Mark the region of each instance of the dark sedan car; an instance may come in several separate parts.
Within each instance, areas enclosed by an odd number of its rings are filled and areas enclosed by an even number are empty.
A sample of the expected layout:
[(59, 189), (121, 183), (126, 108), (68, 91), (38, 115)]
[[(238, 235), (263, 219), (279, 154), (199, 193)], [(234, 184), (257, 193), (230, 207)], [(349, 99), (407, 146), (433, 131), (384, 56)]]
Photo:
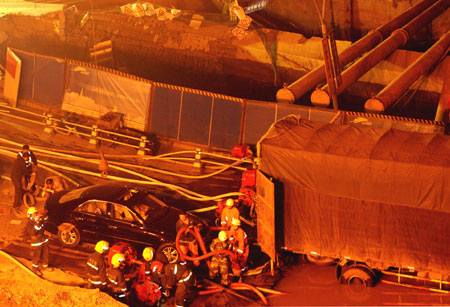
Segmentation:
[[(48, 217), (46, 229), (57, 235), (59, 240), (64, 246), (71, 247), (77, 246), (81, 240), (94, 243), (100, 240), (106, 240), (112, 244), (121, 241), (127, 242), (138, 248), (149, 246), (155, 247), (158, 256), (164, 255), (170, 263), (178, 261), (178, 254), (174, 244), (176, 233), (175, 225), (181, 209), (186, 210), (191, 208), (177, 208), (168, 205), (153, 194), (149, 189), (121, 184), (103, 184), (58, 192), (51, 196), (47, 201), (45, 206)], [(191, 215), (195, 223), (205, 224), (200, 218)]]

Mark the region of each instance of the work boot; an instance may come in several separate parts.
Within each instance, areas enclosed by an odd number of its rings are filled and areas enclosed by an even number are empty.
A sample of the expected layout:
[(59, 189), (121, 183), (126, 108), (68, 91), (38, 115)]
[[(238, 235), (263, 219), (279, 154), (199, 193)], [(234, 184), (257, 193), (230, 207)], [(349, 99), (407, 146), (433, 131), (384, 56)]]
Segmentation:
[(46, 266), (43, 266), (43, 270), (48, 271), (46, 272), (50, 272), (54, 271), (54, 269), (50, 267)]
[(43, 275), (40, 269), (38, 268), (40, 267), (32, 266), (32, 270), (36, 275), (41, 276)]

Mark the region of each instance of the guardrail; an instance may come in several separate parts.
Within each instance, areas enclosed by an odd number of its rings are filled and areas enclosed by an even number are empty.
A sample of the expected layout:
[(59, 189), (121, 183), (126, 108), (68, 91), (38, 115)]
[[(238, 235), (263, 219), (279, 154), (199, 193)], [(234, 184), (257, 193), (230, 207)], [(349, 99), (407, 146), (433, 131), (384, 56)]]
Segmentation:
[[(25, 121), (36, 124), (45, 126), (44, 128), (44, 132), (49, 133), (61, 133), (66, 135), (75, 134), (73, 135), (83, 136), (89, 139), (89, 143), (93, 145), (97, 145), (99, 141), (103, 141), (137, 149), (137, 155), (146, 155), (151, 151), (149, 147), (150, 142), (144, 134), (140, 137), (136, 137), (109, 130), (103, 129), (96, 124), (89, 126), (68, 121), (62, 119), (54, 118), (52, 114), (39, 114), (31, 111), (15, 108), (7, 105), (1, 104), (0, 107), (18, 112), (21, 112), (35, 117), (38, 119), (31, 119), (27, 117), (12, 114), (0, 111), (0, 115)], [(130, 142), (125, 142), (107, 137), (109, 136), (119, 137)]]

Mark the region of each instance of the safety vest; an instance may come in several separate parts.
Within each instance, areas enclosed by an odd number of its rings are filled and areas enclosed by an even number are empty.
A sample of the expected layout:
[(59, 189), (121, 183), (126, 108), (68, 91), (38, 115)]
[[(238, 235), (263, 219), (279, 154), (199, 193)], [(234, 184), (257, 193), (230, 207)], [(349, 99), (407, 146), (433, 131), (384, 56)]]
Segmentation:
[[(32, 160), (31, 155), (29, 152), (28, 158), (29, 159), (25, 160), (26, 167), (28, 168), (32, 166)], [(23, 154), (24, 153), (20, 152), (17, 154), (22, 158), (23, 158)]]

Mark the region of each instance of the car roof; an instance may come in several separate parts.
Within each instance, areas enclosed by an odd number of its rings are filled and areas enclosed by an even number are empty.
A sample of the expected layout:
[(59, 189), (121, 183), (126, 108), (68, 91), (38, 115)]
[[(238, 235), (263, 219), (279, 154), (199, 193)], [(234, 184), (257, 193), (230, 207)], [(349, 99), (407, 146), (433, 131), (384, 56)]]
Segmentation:
[(123, 184), (118, 184), (115, 183), (111, 184), (101, 184), (89, 186), (73, 190), (70, 193), (77, 195), (79, 199), (86, 200), (92, 198), (99, 199), (107, 201), (115, 201), (127, 189), (127, 185)]

